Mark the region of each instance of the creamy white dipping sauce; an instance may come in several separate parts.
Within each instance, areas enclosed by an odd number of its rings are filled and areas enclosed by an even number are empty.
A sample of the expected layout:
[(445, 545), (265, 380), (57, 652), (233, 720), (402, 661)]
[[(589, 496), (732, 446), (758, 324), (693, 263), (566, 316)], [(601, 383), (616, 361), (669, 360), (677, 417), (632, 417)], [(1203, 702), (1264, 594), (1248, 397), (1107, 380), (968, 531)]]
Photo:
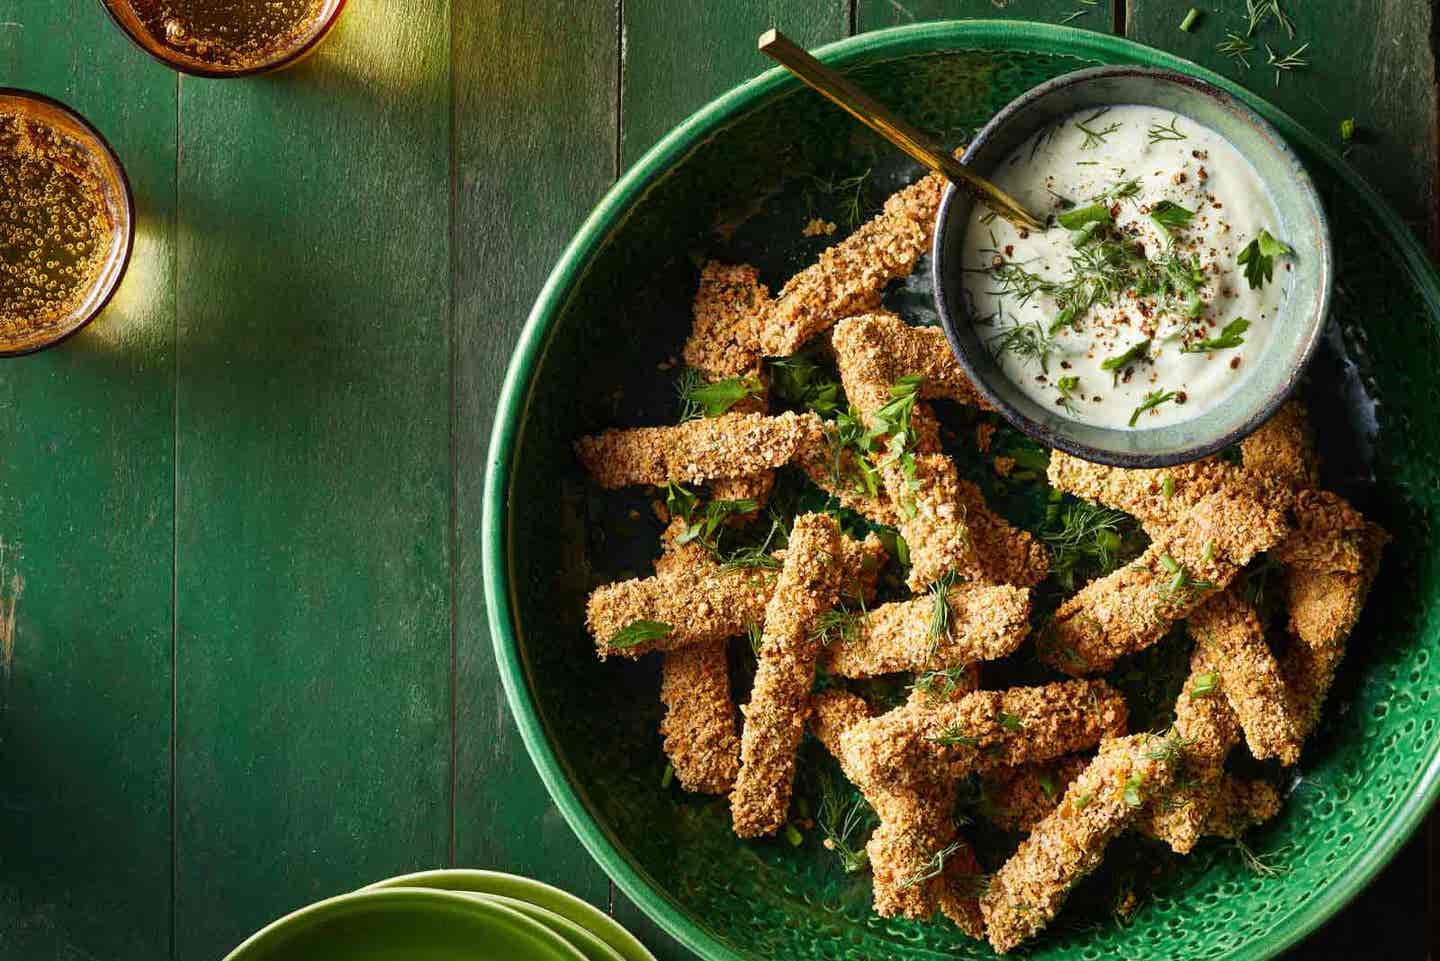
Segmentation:
[[(1186, 117), (1147, 106), (1125, 105), (1074, 114), (1030, 139), (1000, 165), (990, 179), (1052, 225), (1043, 233), (1023, 232), (977, 204), (967, 228), (965, 247), (966, 293), (979, 334), (1006, 373), (1027, 395), (1060, 415), (1097, 426), (1138, 429), (1190, 419), (1222, 403), (1263, 352), (1288, 287), (1290, 258), (1273, 204), (1252, 166), (1219, 134)], [(1258, 237), (1271, 254), (1273, 277), (1253, 288), (1238, 258)], [(1250, 272), (1263, 262), (1251, 249)]]

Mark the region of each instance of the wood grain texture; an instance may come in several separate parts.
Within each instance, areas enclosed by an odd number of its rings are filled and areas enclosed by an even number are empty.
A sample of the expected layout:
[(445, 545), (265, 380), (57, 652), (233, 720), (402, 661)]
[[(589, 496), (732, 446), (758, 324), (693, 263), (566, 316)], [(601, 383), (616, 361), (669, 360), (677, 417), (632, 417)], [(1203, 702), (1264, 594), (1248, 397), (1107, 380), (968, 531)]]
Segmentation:
[(812, 47), (843, 38), (848, 34), (850, 11), (846, 0), (623, 0), (621, 161), (627, 168), (668, 131), (695, 110), (731, 88), (774, 65), (755, 48), (758, 35), (774, 25), (801, 45)]
[(0, 364), (0, 636), (13, 602), (15, 619), (11, 658), (0, 653), (0, 769), (4, 769), (4, 826), (0, 833), (0, 958), (108, 958), (153, 961), (170, 953), (171, 560), (173, 541), (173, 452), (175, 77), (155, 68), (112, 27), (94, 0), (12, 0), (0, 14), (0, 80), (54, 96), (80, 111), (109, 139), (130, 172), (140, 228), (129, 273), (108, 309), (87, 329), (55, 349)]
[(619, 28), (613, 6), (545, 0), (523, 6), (488, 0), (456, 5), (454, 109), (456, 177), (455, 214), (455, 627), (457, 640), (455, 863), (524, 873), (561, 886), (603, 907), (608, 904), (609, 884), (603, 872), (586, 853), (546, 794), (512, 719), (493, 657), (482, 581), (481, 514), (488, 442), (499, 390), (519, 330), (553, 263), (588, 211), (614, 180)]
[[(1129, 0), (1127, 36), (1199, 62), (1246, 86), (1287, 111), (1328, 143), (1342, 148), (1339, 127), (1344, 118), (1354, 118), (1358, 131), (1348, 160), (1383, 194), (1436, 253), (1437, 154), (1436, 137), (1437, 93), (1434, 36), (1436, 25), (1433, 4), (1424, 0), (1320, 0), (1282, 3), (1295, 25), (1293, 40), (1273, 21), (1265, 23), (1251, 39), (1257, 49), (1249, 55), (1249, 69), (1215, 51), (1227, 31), (1246, 32), (1245, 4), (1230, 0), (1193, 3), (1204, 15), (1188, 34), (1177, 27), (1189, 5), (1139, 0)], [(1266, 66), (1265, 42), (1283, 55), (1307, 42), (1310, 66), (1283, 74), (1276, 84), (1274, 69)]]
[(1066, 22), (1075, 27), (1106, 33), (1112, 32), (1112, 0), (1101, 0), (1094, 4), (1077, 0), (856, 0), (858, 12), (857, 20), (860, 31), (865, 31), (919, 22), (949, 19), (1019, 19), (1055, 23)]
[(450, 448), (449, 27), (447, 0), (416, 0), (403, 4), (353, 4), (318, 54), (293, 71), (253, 81), (181, 82), (178, 418), (178, 699), (175, 957), (191, 961), (217, 958), (256, 927), (296, 907), (391, 874), (444, 864), (449, 846), (451, 686), (449, 599)]

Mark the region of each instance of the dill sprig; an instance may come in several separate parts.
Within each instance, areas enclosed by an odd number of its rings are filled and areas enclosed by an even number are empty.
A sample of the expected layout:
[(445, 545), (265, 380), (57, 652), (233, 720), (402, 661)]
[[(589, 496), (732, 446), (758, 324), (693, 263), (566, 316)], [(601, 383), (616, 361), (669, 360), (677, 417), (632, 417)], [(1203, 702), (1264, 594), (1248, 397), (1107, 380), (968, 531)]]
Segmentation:
[(823, 613), (817, 618), (810, 636), (826, 646), (837, 640), (843, 643), (850, 643), (858, 637), (862, 624), (863, 611), (853, 611), (843, 604)]
[(851, 839), (877, 820), (872, 810), (858, 791), (842, 792), (829, 775), (822, 773), (819, 780), (821, 797), (816, 823), (824, 836), (823, 847), (838, 854), (843, 872), (849, 874), (865, 869), (868, 863), (868, 856), (864, 845), (855, 843)]
[(1232, 31), (1227, 31), (1225, 39), (1216, 45), (1216, 51), (1241, 65), (1248, 70), (1251, 65), (1247, 56), (1255, 50), (1255, 45), (1244, 37)]
[(1273, 17), (1290, 39), (1294, 40), (1295, 30), (1293, 22), (1283, 9), (1280, 0), (1247, 0), (1247, 26), (1246, 37), (1252, 36), (1266, 20)]
[(934, 657), (942, 641), (950, 638), (952, 612), (950, 607), (949, 596), (951, 589), (961, 578), (953, 571), (944, 574), (932, 584), (930, 591), (931, 601), (931, 617), (927, 630), (928, 645), (926, 659), (927, 665)]
[(1309, 61), (1302, 56), (1310, 44), (1306, 42), (1299, 47), (1287, 54), (1280, 54), (1268, 43), (1264, 44), (1267, 54), (1267, 64), (1275, 69), (1275, 85), (1279, 86), (1281, 73), (1310, 66)]
[(807, 214), (814, 214), (811, 190), (837, 200), (843, 217), (852, 231), (859, 226), (868, 205), (868, 189), (872, 169), (868, 169), (862, 173), (836, 180), (833, 174), (824, 178), (811, 174), (805, 193)]
[(1052, 554), (1051, 574), (1066, 591), (1074, 591), (1078, 579), (1086, 580), (1109, 573), (1121, 566), (1137, 549), (1138, 525), (1129, 514), (1086, 501), (1076, 501), (1062, 510), (1041, 530), (1040, 535)]
[(1257, 853), (1242, 839), (1237, 837), (1232, 840), (1232, 844), (1240, 855), (1243, 863), (1253, 873), (1263, 877), (1272, 878), (1282, 876), (1290, 871), (1290, 843), (1264, 854)]
[(1055, 346), (1052, 336), (1035, 320), (1028, 323), (1018, 323), (995, 335), (990, 340), (993, 353), (997, 355), (1008, 353), (1013, 354), (1024, 362), (1036, 362), (1047, 375), (1049, 356)]
[(674, 629), (672, 625), (662, 622), (644, 619), (638, 619), (631, 622), (608, 639), (608, 647), (615, 649), (626, 649), (646, 642), (660, 640), (670, 635)]
[[(772, 513), (771, 525), (762, 541), (753, 544), (743, 545), (728, 551), (722, 550), (718, 542), (711, 548), (712, 554), (719, 563), (722, 570), (750, 569), (755, 570), (778, 570), (783, 563), (771, 553), (786, 539), (787, 532), (784, 522)], [(723, 501), (718, 503), (733, 505), (754, 504), (747, 501)]]
[(928, 670), (916, 675), (911, 685), (913, 690), (931, 699), (945, 698), (954, 693), (968, 678), (970, 667), (967, 663), (942, 669)]
[(1081, 146), (1082, 149), (1092, 149), (1106, 142), (1109, 135), (1117, 131), (1122, 126), (1119, 122), (1112, 123), (1101, 129), (1096, 129), (1092, 125), (1109, 111), (1109, 108), (1103, 108), (1081, 121), (1076, 121), (1074, 125), (1084, 134), (1084, 140)]
[(1170, 123), (1166, 125), (1155, 124), (1149, 127), (1147, 131), (1149, 141), (1151, 145), (1167, 141), (1187, 140), (1189, 136), (1178, 129), (1178, 116), (1172, 116)]
[(936, 734), (926, 738), (931, 742), (942, 747), (977, 747), (980, 743), (979, 738), (966, 733), (964, 727), (958, 723), (946, 727)]
[(897, 890), (903, 891), (939, 876), (943, 871), (946, 860), (961, 849), (961, 841), (954, 841), (934, 853), (929, 860), (916, 871), (903, 879), (898, 886)]

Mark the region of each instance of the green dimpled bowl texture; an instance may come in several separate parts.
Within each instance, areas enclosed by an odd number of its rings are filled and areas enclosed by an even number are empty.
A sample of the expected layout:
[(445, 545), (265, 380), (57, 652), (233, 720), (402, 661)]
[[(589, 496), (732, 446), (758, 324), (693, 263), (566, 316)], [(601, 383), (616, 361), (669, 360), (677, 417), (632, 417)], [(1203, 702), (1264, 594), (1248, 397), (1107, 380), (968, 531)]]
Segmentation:
[[(871, 914), (868, 876), (845, 873), (811, 830), (798, 847), (782, 841), (740, 842), (730, 834), (726, 802), (662, 787), (657, 661), (597, 663), (583, 625), (584, 597), (597, 583), (648, 572), (659, 534), (643, 491), (604, 493), (587, 484), (572, 455), (574, 438), (613, 425), (673, 422), (672, 376), (655, 367), (680, 352), (701, 257), (753, 262), (774, 288), (829, 242), (799, 236), (811, 213), (842, 220), (867, 199), (842, 177), (865, 172), (877, 198), (917, 175), (886, 147), (793, 81), (772, 71), (697, 113), (643, 158), (586, 222), (540, 296), (513, 361), (499, 407), (485, 501), (485, 575), (497, 658), (524, 739), (556, 803), (582, 841), (622, 889), (669, 932), (711, 961), (870, 958), (990, 957), (990, 951), (947, 924), (880, 919)], [(1303, 391), (1318, 427), (1326, 481), (1394, 533), (1381, 576), (1319, 730), (1309, 744), (1282, 815), (1248, 839), (1254, 851), (1282, 870), (1256, 873), (1233, 846), (1209, 840), (1187, 859), (1169, 859), (1147, 841), (1120, 841), (1114, 859), (1138, 873), (1163, 864), (1129, 923), (1120, 925), (1083, 890), (1026, 956), (1047, 959), (1147, 958), (1269, 958), (1317, 927), (1373, 876), (1419, 822), (1437, 790), (1439, 660), (1436, 656), (1439, 556), (1429, 530), (1440, 500), (1440, 384), (1440, 289), (1429, 264), (1400, 221), (1314, 137), (1234, 84), (1181, 60), (1122, 40), (1061, 27), (970, 22), (918, 26), (872, 34), (825, 48), (826, 60), (948, 142), (961, 144), (1004, 104), (1037, 83), (1085, 66), (1131, 62), (1194, 73), (1255, 105), (1300, 152), (1321, 190), (1333, 228), (1338, 278), (1329, 326)], [(889, 291), (886, 303), (915, 323), (935, 323), (927, 262), (914, 277)], [(1036, 509), (1015, 484), (1003, 492), (987, 477), (991, 504), (1032, 527)]]

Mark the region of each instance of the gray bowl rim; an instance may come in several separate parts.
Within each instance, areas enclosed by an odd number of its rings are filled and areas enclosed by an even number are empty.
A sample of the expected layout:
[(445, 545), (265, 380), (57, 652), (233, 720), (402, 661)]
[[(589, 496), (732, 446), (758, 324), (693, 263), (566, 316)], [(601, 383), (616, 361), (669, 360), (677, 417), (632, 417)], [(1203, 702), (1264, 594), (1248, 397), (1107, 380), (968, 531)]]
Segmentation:
[(1153, 453), (1115, 450), (1088, 445), (1029, 417), (990, 386), (968, 343), (958, 335), (958, 323), (969, 323), (962, 296), (948, 296), (944, 285), (947, 230), (957, 221), (952, 215), (956, 198), (963, 195), (952, 185), (947, 185), (937, 215), (931, 251), (936, 309), (953, 354), (978, 391), (1009, 423), (1039, 443), (1092, 462), (1127, 468), (1160, 468), (1195, 461), (1239, 442), (1269, 420), (1294, 392), (1319, 345), (1329, 313), (1333, 283), (1333, 249), (1329, 223), (1319, 193), (1306, 167), (1278, 130), (1248, 105), (1208, 81), (1172, 70), (1130, 65), (1106, 65), (1075, 70), (1034, 86), (1008, 103), (985, 124), (966, 148), (966, 158), (984, 146), (1000, 127), (1036, 102), (1063, 89), (1101, 79), (1132, 77), (1189, 88), (1213, 99), (1230, 112), (1253, 125), (1292, 174), (1294, 184), (1308, 199), (1316, 214), (1316, 225), (1320, 241), (1318, 255), (1320, 298), (1301, 341), (1302, 347), (1282, 382), (1243, 423), (1213, 438), (1173, 452)]

